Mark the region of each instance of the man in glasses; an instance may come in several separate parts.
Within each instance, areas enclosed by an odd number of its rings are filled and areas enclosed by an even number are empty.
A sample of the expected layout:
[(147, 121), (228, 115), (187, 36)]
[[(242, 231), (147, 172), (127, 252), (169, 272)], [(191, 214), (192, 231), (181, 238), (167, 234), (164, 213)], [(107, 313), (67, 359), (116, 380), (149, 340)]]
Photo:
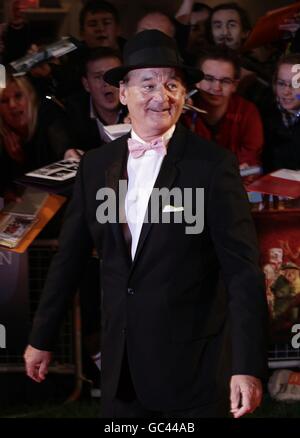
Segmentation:
[(200, 92), (195, 97), (195, 104), (206, 111), (206, 115), (197, 113), (186, 115), (185, 120), (188, 126), (201, 136), (207, 139), (212, 140), (235, 153), (238, 159), (240, 168), (245, 168), (249, 166), (260, 165), (263, 140), (263, 131), (261, 119), (257, 109), (254, 104), (235, 94), (240, 78), (240, 67), (238, 59), (234, 51), (228, 48), (215, 47), (209, 53), (198, 60), (197, 67), (204, 72), (204, 78), (196, 86)]

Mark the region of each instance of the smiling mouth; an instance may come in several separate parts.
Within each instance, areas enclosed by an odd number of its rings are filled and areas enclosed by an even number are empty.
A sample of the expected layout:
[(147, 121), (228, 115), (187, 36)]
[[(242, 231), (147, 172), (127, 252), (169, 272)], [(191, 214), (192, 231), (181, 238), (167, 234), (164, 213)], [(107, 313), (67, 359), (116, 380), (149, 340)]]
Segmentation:
[(220, 43), (225, 44), (227, 42), (231, 42), (234, 40), (231, 38), (220, 38)]
[(217, 94), (206, 92), (205, 92), (208, 97), (211, 98), (215, 99), (220, 98), (224, 97), (223, 96), (222, 94)]
[(170, 109), (168, 108), (166, 109), (157, 110), (155, 109), (150, 109), (150, 111), (160, 114), (167, 113), (169, 114), (170, 113)]

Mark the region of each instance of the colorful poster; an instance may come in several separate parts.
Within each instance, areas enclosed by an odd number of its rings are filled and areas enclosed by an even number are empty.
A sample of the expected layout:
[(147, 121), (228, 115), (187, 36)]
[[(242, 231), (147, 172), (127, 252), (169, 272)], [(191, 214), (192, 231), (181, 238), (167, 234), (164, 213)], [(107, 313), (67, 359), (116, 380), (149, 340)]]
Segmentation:
[(282, 342), (290, 343), (292, 335), (292, 327), (296, 324), (300, 322), (300, 230), (299, 226), (300, 222), (300, 210), (279, 210), (275, 211), (263, 211), (255, 214), (255, 220), (261, 252), (261, 265), (265, 275), (266, 286), (271, 325), (271, 339), (273, 343)]

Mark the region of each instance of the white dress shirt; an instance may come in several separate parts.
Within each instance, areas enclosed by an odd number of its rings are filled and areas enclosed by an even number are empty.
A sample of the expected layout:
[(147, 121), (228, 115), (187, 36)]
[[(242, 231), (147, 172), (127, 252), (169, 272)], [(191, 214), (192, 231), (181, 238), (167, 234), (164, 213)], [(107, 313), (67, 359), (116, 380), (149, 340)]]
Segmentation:
[[(133, 158), (131, 154), (129, 154), (127, 165), (128, 181), (128, 188), (125, 200), (125, 209), (126, 219), (132, 236), (131, 251), (132, 261), (135, 255), (149, 200), (153, 187), (158, 175), (164, 157), (154, 150), (147, 151), (141, 156), (137, 158)], [(173, 125), (162, 137), (166, 145), (174, 133), (175, 125)], [(131, 138), (142, 143), (146, 143), (132, 129), (131, 134)]]

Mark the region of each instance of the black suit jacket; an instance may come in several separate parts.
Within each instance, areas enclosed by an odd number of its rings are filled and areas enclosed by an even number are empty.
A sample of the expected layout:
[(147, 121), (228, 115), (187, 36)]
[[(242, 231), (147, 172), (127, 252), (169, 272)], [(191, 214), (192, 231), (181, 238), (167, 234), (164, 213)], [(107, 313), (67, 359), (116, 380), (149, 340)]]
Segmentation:
[[(200, 138), (179, 125), (169, 144), (155, 187), (204, 188), (205, 197), (204, 210), (205, 223), (203, 232), (197, 235), (185, 234), (185, 223), (160, 223), (143, 225), (135, 258), (132, 263), (119, 224), (98, 224), (95, 212), (99, 206), (96, 195), (99, 188), (109, 186), (117, 193), (117, 186), (127, 159), (127, 137), (123, 137), (85, 155), (81, 163), (72, 198), (61, 236), (60, 250), (51, 267), (32, 333), (31, 344), (39, 349), (52, 349), (56, 337), (58, 324), (63, 315), (67, 299), (75, 288), (85, 259), (94, 244), (103, 257), (102, 279), (103, 291), (102, 324), (102, 389), (104, 397), (113, 398), (116, 392), (125, 343), (127, 347), (130, 370), (138, 397), (147, 409), (162, 410), (184, 409), (227, 396), (229, 376), (235, 374), (263, 375), (266, 368), (266, 350), (265, 339), (267, 315), (263, 276), (258, 266), (258, 253), (255, 234), (246, 196), (242, 187), (235, 159), (230, 152)], [(220, 286), (221, 275), (226, 287)], [(162, 207), (171, 201), (164, 199)]]
[(283, 168), (299, 170), (300, 168), (300, 150), (299, 146), (300, 132), (300, 119), (292, 127), (286, 127), (283, 122), (282, 115), (274, 102), (273, 106), (269, 106), (268, 111), (264, 116), (265, 140), (265, 144), (262, 155), (264, 171), (269, 172)]
[(66, 106), (67, 126), (73, 143), (73, 147), (86, 151), (101, 146), (103, 142), (98, 129), (96, 119), (92, 119), (90, 116), (90, 95), (83, 91), (81, 91), (69, 97), (66, 102)]

